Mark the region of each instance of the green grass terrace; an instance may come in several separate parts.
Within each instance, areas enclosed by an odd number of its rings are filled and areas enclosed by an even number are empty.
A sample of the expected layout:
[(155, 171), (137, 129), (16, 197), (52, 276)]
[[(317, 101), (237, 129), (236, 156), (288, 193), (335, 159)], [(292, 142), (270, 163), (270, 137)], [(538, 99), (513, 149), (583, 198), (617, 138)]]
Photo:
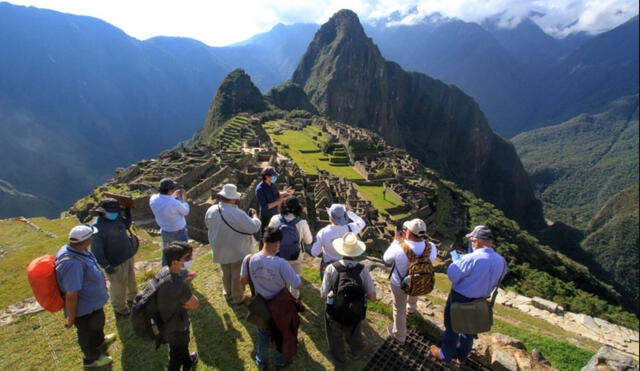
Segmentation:
[[(308, 174), (318, 174), (318, 170), (326, 171), (333, 175), (346, 178), (353, 181), (366, 179), (352, 167), (346, 164), (331, 162), (332, 155), (341, 156), (344, 149), (339, 148), (334, 150), (331, 155), (324, 154), (320, 148), (328, 141), (321, 129), (313, 125), (309, 125), (302, 130), (283, 130), (279, 128), (278, 121), (269, 121), (263, 125), (277, 149), (278, 152), (289, 157)], [(389, 193), (383, 194), (383, 186), (354, 184), (363, 197), (370, 201), (375, 208), (382, 214), (388, 215), (395, 220), (400, 220), (409, 217), (408, 213), (393, 210), (403, 205), (402, 200), (393, 196)]]

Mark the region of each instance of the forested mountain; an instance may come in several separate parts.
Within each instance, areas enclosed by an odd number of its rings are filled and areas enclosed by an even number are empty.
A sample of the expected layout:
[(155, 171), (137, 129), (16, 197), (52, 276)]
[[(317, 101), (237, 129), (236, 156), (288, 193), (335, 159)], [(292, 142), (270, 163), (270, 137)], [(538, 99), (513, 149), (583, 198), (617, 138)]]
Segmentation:
[(607, 106), (606, 110), (598, 114), (581, 114), (564, 123), (521, 134), (512, 139), (530, 176), (538, 197), (542, 200), (546, 217), (556, 223), (540, 237), (547, 243), (555, 247), (572, 258), (590, 267), (599, 278), (615, 286), (632, 307), (638, 307), (638, 207), (639, 147), (638, 94), (618, 99)]
[(301, 85), (311, 101), (320, 112), (336, 120), (375, 131), (391, 143), (404, 148), (424, 164), (438, 171), (444, 176), (496, 205), (526, 228), (532, 230), (540, 229), (543, 223), (540, 205), (533, 195), (528, 178), (512, 145), (493, 133), (476, 102), (457, 88), (419, 73), (407, 73), (396, 63), (386, 61), (372, 41), (364, 32), (356, 14), (348, 10), (341, 10), (318, 30), (290, 81)]

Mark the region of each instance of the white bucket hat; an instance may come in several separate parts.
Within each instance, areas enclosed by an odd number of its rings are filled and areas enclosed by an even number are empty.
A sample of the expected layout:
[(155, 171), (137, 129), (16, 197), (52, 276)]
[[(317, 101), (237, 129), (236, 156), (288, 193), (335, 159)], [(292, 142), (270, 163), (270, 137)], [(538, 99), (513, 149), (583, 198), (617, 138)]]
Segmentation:
[(335, 250), (339, 254), (343, 256), (354, 257), (361, 255), (366, 251), (366, 247), (365, 243), (359, 240), (356, 234), (352, 232), (347, 232), (342, 238), (338, 238), (332, 241), (332, 245)]
[(227, 199), (234, 200), (239, 199), (242, 195), (241, 193), (237, 192), (237, 186), (233, 184), (225, 184), (222, 190), (217, 194)]

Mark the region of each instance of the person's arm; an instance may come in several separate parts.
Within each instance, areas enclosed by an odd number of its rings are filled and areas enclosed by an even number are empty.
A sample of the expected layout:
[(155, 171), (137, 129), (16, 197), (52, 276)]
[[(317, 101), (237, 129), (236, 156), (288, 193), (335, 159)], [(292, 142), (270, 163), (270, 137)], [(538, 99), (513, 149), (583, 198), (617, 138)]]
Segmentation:
[(241, 283), (243, 287), (243, 291), (247, 284), (249, 284), (248, 269), (247, 265), (249, 264), (248, 258), (252, 255), (247, 255), (243, 260), (241, 265), (240, 280)]
[(323, 231), (319, 231), (316, 236), (316, 240), (313, 244), (310, 252), (312, 256), (318, 257), (320, 256), (322, 252), (321, 233)]
[(398, 243), (399, 242), (395, 241), (387, 248), (383, 256), (383, 259), (386, 264), (391, 264), (395, 262), (395, 256), (396, 252), (395, 250)]
[(267, 209), (272, 209), (278, 207), (283, 203), (284, 199), (284, 197), (283, 196), (279, 196), (279, 198), (275, 201), (267, 204), (266, 210)]
[(254, 209), (250, 209), (249, 212), (252, 213), (252, 216), (247, 215), (243, 210), (237, 209), (234, 214), (234, 220), (238, 222), (238, 226), (232, 224), (235, 228), (242, 232), (251, 234), (255, 233), (259, 231), (261, 226), (261, 220), (257, 217), (257, 213)]
[(348, 212), (347, 210), (347, 214), (348, 218), (354, 222), (349, 224), (352, 226), (352, 232), (356, 233), (356, 234), (363, 230), (366, 226), (366, 222), (359, 216), (354, 213), (353, 211), (349, 210)]
[(131, 209), (129, 208), (125, 208), (124, 213), (123, 221), (126, 229), (130, 228), (132, 224)]
[(182, 200), (175, 199), (174, 205), (178, 213), (183, 216), (187, 216), (188, 215), (190, 211), (190, 207), (188, 203), (186, 201)]
[(453, 284), (457, 283), (467, 276), (471, 266), (472, 265), (469, 259), (463, 258), (455, 262), (452, 262), (447, 269), (447, 274), (450, 280)]
[(368, 300), (373, 301), (377, 301), (376, 290), (375, 284), (374, 283), (367, 268), (365, 267), (362, 272), (361, 276), (365, 290), (366, 291)]
[(292, 287), (292, 288), (297, 289), (301, 287), (301, 280), (298, 274), (295, 273), (289, 263), (283, 259), (281, 261), (280, 270), (283, 277), (286, 283)]
[(69, 328), (73, 326), (75, 322), (77, 311), (78, 291), (70, 291), (65, 293), (65, 307), (67, 314), (67, 323), (65, 324), (65, 328)]
[(298, 224), (301, 226), (301, 232), (302, 230), (301, 236), (301, 240), (304, 244), (309, 245), (313, 242), (313, 237), (308, 223), (307, 220), (302, 219)]
[(330, 290), (334, 283), (334, 275), (335, 269), (332, 264), (326, 267), (323, 278), (320, 290), (320, 296), (322, 300), (326, 300), (327, 297)]
[(114, 268), (110, 264), (106, 257), (104, 250), (105, 245), (104, 240), (100, 232), (99, 234), (94, 235), (91, 242), (91, 250), (100, 266), (108, 273), (110, 274), (114, 272)]
[(430, 242), (426, 242), (431, 245), (430, 259), (432, 263), (435, 262), (435, 261), (437, 257), (437, 246), (434, 244)]

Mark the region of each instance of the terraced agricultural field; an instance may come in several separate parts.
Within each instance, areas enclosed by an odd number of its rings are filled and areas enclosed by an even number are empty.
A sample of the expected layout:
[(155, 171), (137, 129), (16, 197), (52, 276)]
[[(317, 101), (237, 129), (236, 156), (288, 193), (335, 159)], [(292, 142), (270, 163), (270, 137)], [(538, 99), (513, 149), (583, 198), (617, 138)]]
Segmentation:
[[(289, 157), (308, 174), (317, 174), (319, 170), (326, 171), (336, 176), (340, 176), (352, 180), (365, 180), (353, 167), (346, 164), (331, 163), (329, 156), (323, 153), (320, 148), (325, 141), (322, 132), (318, 127), (310, 125), (301, 130), (283, 130), (279, 129), (276, 121), (271, 121), (264, 124), (265, 129), (280, 153)], [(388, 193), (383, 195), (383, 186), (363, 186), (355, 185), (366, 199), (372, 202), (373, 206), (381, 213), (390, 215), (392, 219), (401, 220), (409, 215), (406, 213), (399, 213), (393, 210), (389, 210), (403, 205), (402, 201)], [(344, 147), (335, 148), (332, 154), (347, 156)], [(315, 141), (312, 136), (317, 137)]]

